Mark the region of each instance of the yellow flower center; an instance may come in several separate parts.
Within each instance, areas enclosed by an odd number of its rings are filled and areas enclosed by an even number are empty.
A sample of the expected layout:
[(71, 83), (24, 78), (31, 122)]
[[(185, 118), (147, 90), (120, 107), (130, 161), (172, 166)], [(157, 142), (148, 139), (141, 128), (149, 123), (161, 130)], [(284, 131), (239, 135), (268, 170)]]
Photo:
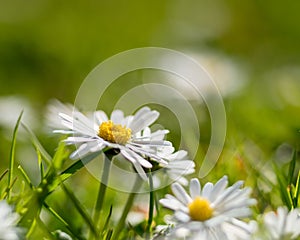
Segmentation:
[(197, 221), (204, 221), (212, 217), (213, 211), (213, 210), (210, 205), (210, 203), (208, 200), (201, 197), (196, 197), (188, 206), (191, 219)]
[(126, 127), (119, 124), (114, 124), (110, 119), (109, 121), (101, 123), (101, 124), (99, 127), (99, 131), (98, 135), (105, 140), (110, 142), (120, 144), (125, 145), (131, 137), (131, 129)]

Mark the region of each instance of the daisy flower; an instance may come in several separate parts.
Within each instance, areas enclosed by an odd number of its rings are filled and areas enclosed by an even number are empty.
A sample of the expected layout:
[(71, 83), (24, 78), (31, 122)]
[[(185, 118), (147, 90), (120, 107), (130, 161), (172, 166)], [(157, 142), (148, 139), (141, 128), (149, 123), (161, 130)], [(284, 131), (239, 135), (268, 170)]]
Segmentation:
[(279, 207), (276, 212), (269, 212), (263, 215), (263, 228), (262, 230), (266, 236), (265, 236), (261, 239), (276, 240), (282, 240), (299, 239), (300, 233), (300, 210), (298, 209), (294, 209), (290, 211), (285, 207)]
[[(143, 107), (135, 113), (137, 114), (125, 117), (123, 112), (120, 110), (114, 110), (111, 115), (110, 120), (103, 111), (97, 111), (93, 113), (93, 118), (89, 117), (74, 109), (72, 115), (61, 112), (59, 114), (64, 129), (53, 131), (56, 132), (66, 134), (74, 134), (65, 140), (66, 144), (75, 144), (78, 148), (70, 156), (71, 159), (79, 159), (93, 152), (100, 152), (106, 148), (113, 149), (117, 149), (121, 155), (131, 162), (136, 170), (143, 179), (148, 179), (143, 168), (151, 168), (152, 164), (144, 158), (150, 158), (158, 162), (165, 162), (157, 153), (157, 149), (167, 146), (173, 145), (168, 141), (163, 140), (164, 136), (169, 132), (166, 130), (161, 130), (154, 132), (147, 138), (142, 137), (140, 132), (156, 121), (159, 116), (159, 112), (152, 110), (148, 107)], [(156, 136), (161, 136), (161, 140), (155, 140)]]
[(173, 183), (171, 187), (174, 195), (167, 194), (165, 198), (159, 201), (165, 207), (174, 211), (173, 219), (175, 223), (175, 227), (171, 230), (165, 239), (223, 239), (248, 239), (254, 230), (252, 225), (238, 219), (248, 217), (251, 213), (250, 206), (256, 203), (255, 199), (249, 198), (252, 188), (241, 188), (244, 182), (240, 181), (227, 188), (228, 182), (227, 177), (225, 176), (214, 185), (211, 183), (206, 183), (202, 190), (199, 180), (195, 178), (190, 181), (189, 190), (189, 195), (179, 183)]
[(167, 165), (161, 164), (163, 167), (165, 172), (166, 172), (170, 179), (179, 183), (182, 185), (187, 186), (188, 184), (188, 180), (183, 176), (191, 174), (195, 172), (195, 165), (194, 161), (188, 159), (188, 154), (186, 151), (182, 150), (176, 151), (178, 152), (172, 152), (175, 151), (169, 148), (165, 148), (166, 150), (159, 154), (167, 161)]
[[(188, 180), (183, 176), (191, 174), (195, 172), (195, 163), (191, 160), (188, 159), (188, 154), (185, 150), (180, 150), (176, 152), (173, 146), (165, 146), (161, 148), (157, 148), (157, 155), (166, 161), (165, 162), (161, 162), (157, 164), (157, 166), (153, 169), (154, 177), (158, 177), (157, 174), (155, 173), (161, 173), (160, 171), (156, 172), (155, 170), (164, 168), (162, 172), (168, 176), (171, 180), (176, 181), (185, 186), (188, 184)], [(140, 133), (142, 138), (150, 140), (152, 138), (152, 140), (161, 141), (163, 140), (164, 136), (163, 134), (157, 134), (156, 136), (150, 137), (152, 136), (151, 129), (147, 127), (142, 131)], [(155, 182), (160, 182), (159, 178), (157, 178)]]
[(16, 240), (21, 239), (20, 235), (22, 232), (21, 228), (16, 227), (18, 220), (19, 222), (19, 215), (13, 211), (13, 210), (10, 205), (9, 206), (5, 200), (1, 200), (0, 203), (0, 240)]

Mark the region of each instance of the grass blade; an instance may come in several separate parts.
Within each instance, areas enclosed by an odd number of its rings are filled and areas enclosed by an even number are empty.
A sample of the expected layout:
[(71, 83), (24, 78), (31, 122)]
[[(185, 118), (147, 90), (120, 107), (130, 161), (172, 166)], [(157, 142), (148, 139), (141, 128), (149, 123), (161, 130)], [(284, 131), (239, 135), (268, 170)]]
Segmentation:
[(282, 199), (283, 203), (289, 208), (287, 209), (291, 209), (292, 207), (291, 197), (288, 190), (288, 185), (287, 181), (282, 173), (279, 169), (277, 165), (275, 164), (274, 163), (273, 167), (276, 174), (277, 180), (279, 185), (279, 189)]
[(65, 228), (69, 230), (69, 231), (73, 237), (77, 236), (77, 238), (79, 238), (78, 233), (75, 232), (72, 228), (58, 213), (45, 202), (43, 204), (46, 209), (60, 222), (64, 225)]
[(293, 178), (295, 170), (297, 156), (297, 152), (298, 151), (294, 150), (292, 159), (289, 165), (288, 178), (288, 182), (290, 185), (293, 181)]
[(294, 196), (294, 206), (295, 208), (298, 207), (299, 200), (300, 186), (300, 170), (299, 170), (297, 179), (295, 188), (295, 192), (293, 198)]
[(63, 182), (64, 181), (81, 169), (86, 164), (95, 158), (101, 153), (99, 152), (95, 152), (85, 157), (80, 160), (78, 160), (73, 164), (65, 170), (60, 174), (60, 178)]
[(22, 111), (19, 116), (13, 132), (12, 144), (11, 147), (10, 152), (9, 167), (8, 176), (7, 191), (8, 189), (7, 196), (8, 200), (10, 200), (10, 192), (11, 188), (10, 188), (13, 176), (13, 172), (15, 159), (15, 153), (16, 141), (17, 133), (21, 120), (23, 113), (23, 111)]
[(52, 183), (48, 185), (49, 189), (49, 194), (56, 189), (59, 185), (70, 177), (78, 171), (88, 163), (100, 154), (100, 152), (96, 152), (89, 155), (80, 160), (78, 160), (61, 173), (60, 173), (59, 177), (55, 179)]
[(98, 240), (99, 236), (99, 235), (97, 230), (93, 223), (91, 218), (86, 211), (82, 205), (73, 193), (62, 183), (61, 186), (63, 190), (70, 199), (74, 205), (75, 207), (81, 215), (89, 227), (90, 229)]
[(110, 207), (109, 213), (107, 217), (102, 231), (100, 232), (104, 232), (107, 228), (109, 224), (110, 219), (112, 214), (112, 204)]
[(10, 170), (6, 169), (1, 175), (0, 178), (0, 182), (8, 172)]

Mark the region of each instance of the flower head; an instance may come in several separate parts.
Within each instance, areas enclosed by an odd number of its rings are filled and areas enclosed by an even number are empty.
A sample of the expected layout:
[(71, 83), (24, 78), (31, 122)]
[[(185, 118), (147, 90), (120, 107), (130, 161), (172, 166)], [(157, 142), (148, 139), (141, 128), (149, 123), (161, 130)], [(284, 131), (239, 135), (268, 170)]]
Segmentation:
[(251, 213), (249, 206), (257, 202), (249, 197), (251, 190), (250, 188), (240, 188), (243, 183), (242, 181), (236, 182), (233, 186), (227, 187), (228, 183), (227, 177), (225, 176), (214, 185), (211, 183), (206, 183), (202, 190), (199, 180), (194, 178), (190, 182), (189, 195), (179, 183), (172, 184), (172, 191), (174, 195), (166, 195), (166, 198), (160, 200), (160, 203), (165, 207), (174, 211), (175, 228), (170, 233), (171, 239), (173, 238), (188, 237), (185, 239), (235, 239), (229, 236), (241, 237), (239, 239), (247, 239), (253, 231), (253, 227), (238, 219), (249, 216)]
[[(143, 168), (151, 168), (152, 164), (145, 158), (150, 158), (158, 162), (166, 162), (157, 153), (158, 149), (161, 148), (173, 145), (169, 142), (164, 140), (165, 135), (169, 132), (166, 130), (160, 130), (152, 133), (146, 138), (142, 136), (141, 132), (157, 120), (159, 114), (158, 112), (147, 107), (144, 107), (136, 112), (136, 114), (125, 117), (123, 112), (120, 110), (114, 110), (111, 115), (110, 120), (103, 111), (97, 111), (93, 114), (93, 118), (89, 117), (74, 109), (72, 116), (63, 112), (58, 113), (61, 119), (62, 130), (56, 130), (55, 132), (66, 134), (74, 134), (70, 136), (64, 141), (68, 144), (75, 144), (78, 146), (77, 150), (72, 153), (70, 157), (73, 159), (78, 159), (82, 158), (88, 154), (94, 152), (100, 152), (106, 148), (117, 149), (125, 158), (131, 162), (136, 170), (144, 180), (147, 177)], [(161, 140), (156, 140), (158, 135)]]
[(9, 206), (5, 200), (1, 200), (0, 203), (0, 239), (11, 240), (16, 240), (21, 239), (20, 236), (22, 230), (16, 226), (19, 219), (19, 215), (13, 211), (13, 210), (10, 205)]
[(184, 186), (188, 185), (188, 180), (183, 176), (191, 174), (195, 172), (195, 165), (194, 161), (188, 159), (188, 155), (186, 151), (182, 150), (180, 150), (176, 152), (170, 148), (165, 147), (161, 152), (160, 155), (161, 156), (167, 161), (166, 165), (161, 164), (166, 172), (170, 179), (179, 183)]
[(263, 215), (263, 227), (262, 231), (264, 235), (265, 236), (261, 239), (276, 240), (299, 239), (300, 233), (300, 210), (298, 209), (294, 209), (290, 211), (285, 207), (279, 207), (276, 212), (269, 212)]

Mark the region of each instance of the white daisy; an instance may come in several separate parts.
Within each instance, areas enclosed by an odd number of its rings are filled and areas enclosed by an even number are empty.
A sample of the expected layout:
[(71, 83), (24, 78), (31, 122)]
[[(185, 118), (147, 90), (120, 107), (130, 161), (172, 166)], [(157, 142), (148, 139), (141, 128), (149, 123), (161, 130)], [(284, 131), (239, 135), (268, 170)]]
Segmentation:
[(22, 232), (21, 228), (20, 228), (16, 226), (18, 221), (19, 221), (19, 215), (13, 211), (13, 210), (10, 205), (9, 206), (5, 200), (1, 200), (0, 203), (0, 240), (16, 240), (21, 239), (20, 235)]
[[(160, 130), (152, 133), (150, 137), (145, 138), (141, 136), (141, 131), (153, 123), (158, 118), (159, 114), (158, 112), (147, 107), (143, 107), (132, 116), (132, 115), (124, 117), (124, 113), (120, 110), (114, 110), (111, 115), (110, 120), (103, 111), (96, 111), (93, 115), (94, 119), (93, 120), (75, 109), (74, 110), (72, 115), (66, 114), (62, 112), (58, 114), (60, 115), (62, 125), (68, 130), (63, 129), (54, 131), (59, 133), (68, 134), (72, 133), (74, 135), (69, 137), (65, 140), (66, 144), (75, 144), (78, 146), (77, 150), (72, 153), (70, 158), (75, 159), (79, 159), (93, 152), (100, 152), (105, 148), (118, 149), (123, 156), (130, 161), (143, 179), (148, 179), (143, 168), (151, 168), (152, 164), (144, 158), (150, 158), (158, 162), (165, 162), (161, 157), (157, 155), (157, 149), (167, 146), (173, 145), (168, 141), (163, 140), (164, 136), (169, 132), (166, 130)], [(156, 136), (161, 136), (161, 140), (156, 140)]]
[[(156, 167), (159, 169), (163, 168), (163, 173), (166, 174), (171, 180), (176, 181), (185, 186), (188, 184), (188, 180), (183, 176), (191, 174), (195, 172), (195, 163), (191, 160), (188, 159), (188, 154), (185, 150), (180, 150), (176, 152), (173, 146), (165, 146), (161, 148), (157, 148), (157, 155), (166, 161), (161, 163)], [(150, 140), (152, 135), (150, 128), (146, 127), (143, 131), (140, 132), (142, 138)], [(158, 134), (152, 138), (157, 141), (162, 141), (164, 136), (163, 134)], [(154, 168), (154, 174), (158, 173), (162, 173), (161, 171), (156, 172)], [(160, 182), (159, 178), (154, 181)], [(159, 176), (154, 175), (154, 178)], [(159, 131), (164, 131), (163, 129)]]
[(293, 239), (299, 239), (300, 235), (300, 209), (294, 209), (290, 211), (285, 207), (279, 207), (276, 212), (269, 212), (263, 215), (263, 222), (264, 222), (262, 231), (263, 231), (265, 235), (262, 239), (282, 240)]
[(167, 162), (167, 165), (161, 164), (169, 177), (171, 180), (176, 181), (182, 185), (187, 186), (188, 184), (188, 180), (183, 176), (191, 174), (195, 172), (195, 165), (194, 161), (188, 159), (188, 154), (186, 151), (182, 150), (176, 151), (178, 152), (173, 152), (171, 148), (164, 148), (167, 150), (160, 154)]
[(182, 238), (189, 239), (248, 239), (254, 230), (253, 226), (238, 219), (248, 217), (251, 213), (249, 206), (256, 203), (255, 199), (249, 198), (251, 192), (251, 188), (240, 188), (244, 183), (240, 181), (227, 188), (228, 182), (227, 177), (225, 176), (214, 185), (210, 182), (205, 184), (202, 190), (199, 180), (195, 178), (190, 181), (189, 191), (190, 196), (179, 183), (173, 183), (171, 187), (175, 196), (167, 194), (165, 198), (159, 201), (165, 207), (174, 211), (175, 228), (171, 231), (166, 239), (180, 239)]

